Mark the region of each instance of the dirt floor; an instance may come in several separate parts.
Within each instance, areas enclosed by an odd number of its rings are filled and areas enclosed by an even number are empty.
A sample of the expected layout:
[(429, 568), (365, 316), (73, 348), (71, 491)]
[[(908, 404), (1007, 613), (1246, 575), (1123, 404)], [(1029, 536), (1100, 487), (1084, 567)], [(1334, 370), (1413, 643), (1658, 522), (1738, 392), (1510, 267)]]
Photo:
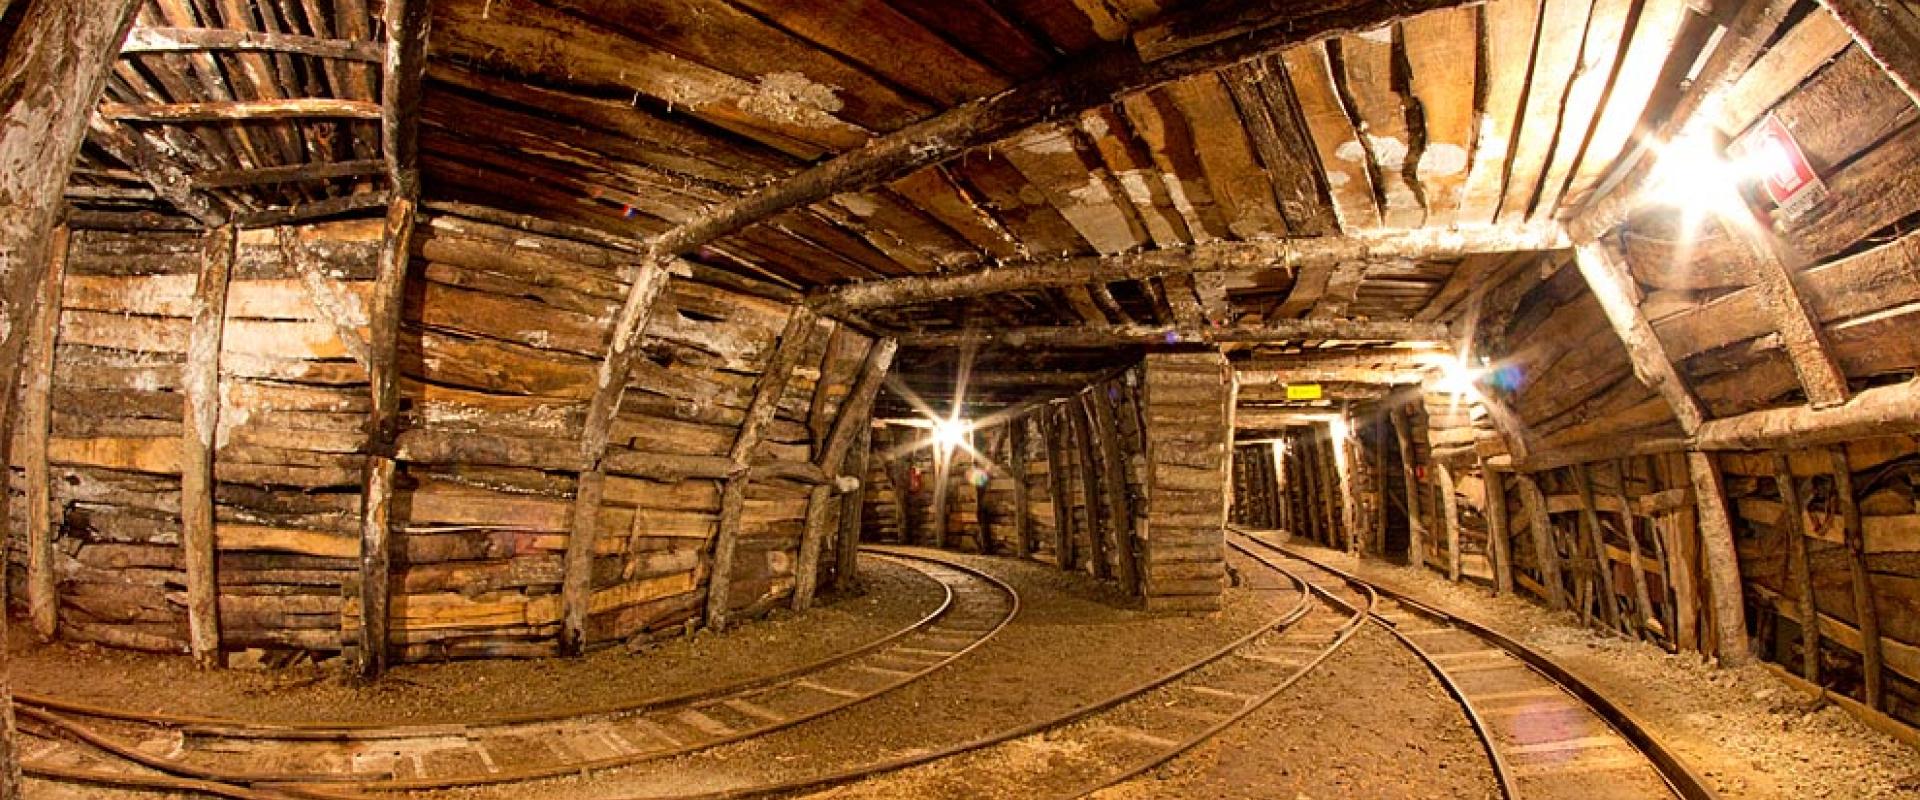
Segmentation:
[(1449, 583), (1436, 572), (1356, 560), (1345, 553), (1304, 545), (1301, 550), (1328, 563), (1496, 629), (1550, 655), (1635, 715), (1728, 798), (1920, 798), (1920, 753), (1864, 725), (1838, 706), (1814, 703), (1760, 665), (1731, 670), (1717, 668), (1696, 654), (1672, 655), (1651, 644), (1602, 635), (1579, 627), (1570, 612), (1556, 614), (1523, 599), (1491, 596), (1484, 587)]
[(864, 594), (822, 597), (822, 604), (801, 614), (784, 613), (737, 627), (723, 635), (700, 634), (661, 642), (636, 655), (621, 647), (607, 648), (577, 659), (497, 660), (401, 665), (373, 684), (344, 673), (335, 662), (276, 670), (197, 670), (188, 657), (129, 653), (83, 644), (38, 644), (21, 624), (9, 626), (11, 679), (15, 690), (125, 709), (277, 721), (384, 723), (451, 722), (483, 714), (508, 714), (626, 703), (777, 673), (889, 635), (934, 611), (943, 595), (937, 582), (907, 567), (869, 559), (862, 562)]

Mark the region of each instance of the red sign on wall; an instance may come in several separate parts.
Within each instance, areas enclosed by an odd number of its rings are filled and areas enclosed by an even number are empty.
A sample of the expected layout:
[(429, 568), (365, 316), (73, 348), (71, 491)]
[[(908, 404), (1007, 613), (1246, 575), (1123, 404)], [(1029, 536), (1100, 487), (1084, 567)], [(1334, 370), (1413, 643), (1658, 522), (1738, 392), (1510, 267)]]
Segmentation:
[(1785, 218), (1790, 220), (1801, 216), (1826, 193), (1826, 189), (1790, 131), (1775, 115), (1770, 114), (1729, 148), (1739, 163), (1753, 173), (1767, 194)]

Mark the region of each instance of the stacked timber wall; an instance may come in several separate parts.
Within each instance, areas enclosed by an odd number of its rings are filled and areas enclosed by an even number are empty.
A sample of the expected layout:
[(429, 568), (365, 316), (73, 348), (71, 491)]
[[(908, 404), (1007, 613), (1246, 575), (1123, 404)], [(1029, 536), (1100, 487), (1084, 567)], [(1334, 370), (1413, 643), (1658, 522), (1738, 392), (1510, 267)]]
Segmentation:
[[(191, 512), (189, 408), (218, 408), (209, 444), (217, 645), (352, 652), (360, 635), (361, 489), (369, 443), (368, 307), (383, 238), (380, 220), (241, 232), (233, 249), (223, 303), (201, 303), (215, 238), (188, 234), (75, 232), (53, 314), (34, 347), (50, 391), (27, 419), (14, 451), (26, 496), (22, 553), (36, 628), (64, 638), (156, 651), (185, 652), (193, 635), (194, 539), (183, 531), (183, 512)], [(389, 652), (398, 660), (555, 653), (584, 413), (637, 257), (599, 245), (438, 212), (419, 216), (404, 288), (397, 355), (401, 408), (392, 454), (400, 463), (391, 506)], [(777, 287), (705, 272), (673, 276), (653, 310), (639, 359), (611, 428), (586, 607), (586, 644), (608, 643), (702, 619), (726, 479), (747, 480), (727, 608), (751, 613), (792, 597), (803, 534), (832, 530), (838, 498), (809, 526), (809, 506), (825, 499), (824, 445), (874, 341), (811, 315), (789, 332), (796, 295)], [(785, 331), (797, 336), (795, 363), (744, 474), (727, 464), (751, 397)], [(216, 366), (216, 391), (194, 395), (195, 358)], [(210, 354), (197, 349), (207, 328), (220, 333)]]
[(1227, 512), (1236, 389), (1230, 367), (1219, 353), (1152, 353), (1144, 361), (1144, 397), (1146, 412), (1146, 487), (1150, 499), (1141, 572), (1147, 608), (1160, 610), (1199, 611), (1218, 609), (1224, 570), (1223, 528)]

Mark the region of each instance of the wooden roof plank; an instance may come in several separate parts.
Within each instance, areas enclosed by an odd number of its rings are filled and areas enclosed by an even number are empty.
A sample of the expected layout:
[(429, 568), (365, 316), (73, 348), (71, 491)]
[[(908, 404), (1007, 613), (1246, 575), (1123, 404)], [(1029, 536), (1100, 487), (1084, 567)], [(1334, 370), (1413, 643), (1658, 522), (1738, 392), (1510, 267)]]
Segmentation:
[(1358, 135), (1335, 88), (1326, 50), (1323, 44), (1316, 43), (1286, 51), (1281, 55), (1325, 175), (1341, 230), (1351, 232), (1379, 227), (1382, 222), (1370, 170), (1359, 158), (1342, 158), (1343, 148), (1349, 153), (1359, 146)]
[(1089, 162), (1089, 156), (1082, 153), (1070, 127), (1054, 125), (1042, 127), (1004, 144), (999, 152), (1034, 185), (1086, 241), (1101, 253), (1122, 252), (1140, 247), (1146, 240), (1145, 228), (1132, 216), (1130, 202), (1116, 195), (1102, 178), (1104, 169)]
[(1578, 64), (1561, 104), (1558, 129), (1552, 155), (1544, 172), (1532, 209), (1534, 218), (1549, 218), (1559, 210), (1563, 194), (1581, 154), (1585, 151), (1589, 136), (1608, 98), (1624, 42), (1629, 42), (1627, 26), (1635, 0), (1593, 0)]
[(1176, 211), (1180, 213), (1191, 241), (1198, 242), (1227, 235), (1227, 227), (1222, 210), (1216, 203), (1211, 187), (1206, 183), (1191, 130), (1172, 99), (1161, 89), (1122, 98), (1121, 105), (1133, 129), (1145, 144), (1159, 173), (1158, 177)]
[(1402, 23), (1402, 41), (1409, 74), (1410, 93), (1419, 101), (1426, 141), (1415, 166), (1428, 210), (1427, 225), (1450, 225), (1457, 219), (1463, 200), (1467, 171), (1472, 159), (1478, 110), (1476, 106), (1481, 41), (1478, 9), (1448, 9), (1414, 17)]
[(1540, 7), (1537, 0), (1493, 0), (1482, 7), (1484, 70), (1487, 81), (1481, 103), (1479, 128), (1459, 216), (1460, 222), (1491, 223), (1499, 210), (1506, 186), (1506, 173), (1514, 135), (1520, 128), (1521, 102), (1526, 93)]
[(1270, 56), (1227, 68), (1220, 73), (1245, 122), (1247, 132), (1272, 183), (1279, 206), (1290, 232), (1297, 235), (1321, 235), (1337, 233), (1339, 223), (1323, 189), (1323, 170), (1302, 119), (1299, 104), (1279, 56)]
[(1562, 107), (1580, 61), (1581, 45), (1593, 7), (1592, 0), (1544, 0), (1523, 109), (1510, 158), (1503, 198), (1497, 219), (1502, 222), (1514, 222), (1528, 218), (1543, 177), (1551, 162)]
[(1179, 246), (1193, 241), (1185, 220), (1174, 206), (1167, 188), (1144, 145), (1134, 135), (1126, 119), (1114, 105), (1088, 110), (1080, 119), (1079, 127), (1091, 140), (1107, 169), (1118, 183), (1155, 245), (1161, 247)]
[(1216, 73), (1203, 73), (1170, 84), (1166, 90), (1187, 120), (1196, 153), (1204, 170), (1205, 179), (1225, 218), (1228, 234), (1241, 239), (1287, 233), (1287, 225), (1276, 204), (1273, 186), (1266, 171), (1259, 163), (1245, 132), (1245, 125)]
[(1411, 228), (1423, 226), (1427, 218), (1422, 189), (1407, 173), (1407, 159), (1417, 157), (1407, 119), (1408, 98), (1398, 91), (1394, 77), (1395, 44), (1403, 38), (1390, 26), (1343, 37), (1329, 43), (1329, 57), (1337, 55), (1338, 81), (1335, 88), (1344, 91), (1349, 110), (1360, 135), (1336, 151), (1337, 158), (1370, 162), (1377, 197), (1381, 199), (1383, 225), (1392, 228)]
[(1576, 172), (1572, 176), (1561, 205), (1571, 207), (1581, 206), (1595, 186), (1614, 166), (1627, 147), (1647, 111), (1648, 104), (1670, 59), (1675, 58), (1674, 50), (1690, 13), (1686, 0), (1646, 0), (1631, 33), (1631, 39), (1606, 98), (1604, 108), (1595, 123)]

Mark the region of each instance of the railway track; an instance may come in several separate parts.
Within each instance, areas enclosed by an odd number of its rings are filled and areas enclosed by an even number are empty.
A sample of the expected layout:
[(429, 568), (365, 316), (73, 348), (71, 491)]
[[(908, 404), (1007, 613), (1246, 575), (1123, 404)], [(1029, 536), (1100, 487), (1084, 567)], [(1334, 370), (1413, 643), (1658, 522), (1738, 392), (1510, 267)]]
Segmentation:
[(1458, 701), (1487, 748), (1495, 774), (1506, 798), (1547, 799), (1676, 797), (1685, 800), (1713, 800), (1717, 795), (1684, 763), (1627, 712), (1543, 654), (1497, 632), (1422, 604), (1401, 594), (1317, 562), (1289, 548), (1243, 533), (1245, 539), (1352, 583), (1371, 587), (1382, 599), (1372, 618), (1422, 660)]
[(769, 734), (886, 694), (951, 664), (990, 640), (1018, 614), (1019, 596), (1011, 586), (985, 573), (945, 559), (889, 548), (869, 548), (870, 552), (924, 573), (945, 587), (946, 601), (916, 624), (870, 644), (784, 673), (726, 687), (625, 706), (495, 718), (450, 725), (369, 726), (285, 725), (131, 713), (23, 697), (19, 714), (41, 734), (27, 764), (57, 781), (62, 770), (109, 776), (113, 769), (142, 779), (158, 775), (209, 783), (230, 797), (335, 796), (369, 792), (436, 789), (526, 781), (624, 766), (673, 757)]

